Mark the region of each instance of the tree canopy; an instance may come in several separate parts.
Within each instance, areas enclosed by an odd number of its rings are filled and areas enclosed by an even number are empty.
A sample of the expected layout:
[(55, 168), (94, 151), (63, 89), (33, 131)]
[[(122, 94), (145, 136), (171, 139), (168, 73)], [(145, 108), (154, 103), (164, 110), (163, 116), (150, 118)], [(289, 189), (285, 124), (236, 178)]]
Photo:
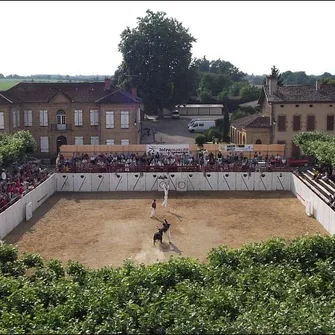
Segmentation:
[(121, 41), (119, 44), (119, 50), (123, 56), (123, 62), (118, 71), (117, 75), (119, 82), (127, 85), (136, 86), (145, 108), (153, 112), (157, 112), (162, 113), (163, 108), (173, 108), (176, 104), (186, 103), (192, 84), (192, 69), (191, 65), (192, 57), (191, 51), (192, 45), (196, 40), (182, 24), (173, 18), (168, 18), (164, 12), (153, 12), (147, 9), (145, 17), (139, 18), (136, 28), (131, 29), (128, 27), (121, 33)]
[(17, 132), (13, 134), (0, 134), (0, 162), (2, 166), (8, 166), (14, 162), (23, 159), (26, 154), (34, 152), (36, 148), (36, 144), (35, 140), (32, 135), (29, 131), (22, 131)]
[(303, 152), (304, 154), (312, 156), (316, 158), (320, 163), (324, 163), (335, 167), (335, 136), (327, 134), (323, 132), (319, 131), (315, 131), (311, 132), (302, 132), (296, 135), (295, 134), (294, 142)]

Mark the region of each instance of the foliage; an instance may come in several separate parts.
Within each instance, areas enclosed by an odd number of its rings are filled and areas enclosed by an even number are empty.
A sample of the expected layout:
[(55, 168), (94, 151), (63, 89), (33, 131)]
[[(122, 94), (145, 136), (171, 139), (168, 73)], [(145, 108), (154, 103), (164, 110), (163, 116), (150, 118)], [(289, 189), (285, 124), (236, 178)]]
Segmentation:
[[(88, 269), (76, 262), (69, 262), (56, 277), (54, 269), (60, 269), (59, 261), (53, 260), (44, 265), (34, 256), (24, 255), (25, 262), (18, 258), (14, 247), (7, 245), (0, 246), (1, 265), (0, 284), (0, 333), (64, 333), (79, 334), (88, 333), (159, 334), (230, 333), (234, 334), (275, 333), (333, 333), (335, 328), (334, 314), (335, 302), (335, 237), (316, 235), (312, 237), (301, 237), (289, 242), (280, 238), (273, 238), (265, 242), (248, 244), (238, 249), (230, 249), (224, 246), (210, 250), (206, 264), (188, 258), (172, 258), (167, 262), (145, 266), (128, 260), (119, 268), (106, 267), (95, 270)], [(34, 265), (38, 266), (34, 275), (27, 275), (23, 270)]]
[(230, 135), (229, 137), (230, 131), (230, 122), (229, 115), (228, 106), (225, 106), (224, 110), (223, 127), (223, 141), (226, 142), (230, 142)]
[[(271, 67), (271, 71), (270, 75), (267, 76), (270, 78), (277, 78), (277, 85), (279, 86), (283, 86), (283, 79), (281, 77), (281, 73), (279, 72), (279, 68), (278, 70), (274, 64), (272, 68)], [(264, 86), (266, 82), (266, 78), (264, 78), (263, 84)]]
[(253, 114), (257, 113), (257, 109), (250, 106), (246, 106), (248, 107), (239, 107), (237, 111), (233, 112), (232, 115), (231, 120), (236, 120)]
[[(222, 130), (220, 132), (220, 128), (219, 127), (211, 127), (213, 128), (206, 129), (203, 133), (203, 134), (206, 138), (206, 142), (212, 142), (214, 137), (214, 139), (219, 139), (219, 141), (222, 137)], [(222, 129), (222, 126), (221, 128)]]
[(0, 161), (3, 166), (8, 166), (14, 162), (22, 159), (28, 153), (32, 153), (36, 148), (36, 144), (35, 140), (29, 131), (19, 131), (13, 134), (0, 134)]
[(296, 135), (295, 134), (294, 143), (299, 146), (303, 153), (307, 155), (315, 157), (319, 162), (327, 164), (331, 166), (335, 167), (335, 136), (324, 133), (320, 131), (315, 131), (311, 132), (302, 132)]
[(202, 147), (204, 143), (205, 144), (207, 141), (206, 136), (203, 134), (198, 134), (195, 138), (195, 142), (198, 146)]
[(262, 90), (257, 87), (253, 86), (245, 86), (241, 88), (240, 93), (242, 99), (246, 101), (251, 101), (259, 99), (259, 98), (261, 91)]
[(176, 20), (171, 18), (167, 18), (164, 12), (153, 12), (147, 9), (146, 16), (138, 19), (137, 27), (132, 29), (128, 27), (121, 33), (121, 40), (119, 44), (119, 50), (123, 56), (123, 64), (119, 69), (117, 74), (119, 78), (123, 78), (121, 72), (125, 71), (128, 76), (132, 86), (138, 87), (138, 91), (146, 110), (162, 113), (163, 108), (172, 108), (177, 104), (186, 103), (191, 87), (192, 72), (191, 61), (191, 52), (192, 44), (196, 39)]

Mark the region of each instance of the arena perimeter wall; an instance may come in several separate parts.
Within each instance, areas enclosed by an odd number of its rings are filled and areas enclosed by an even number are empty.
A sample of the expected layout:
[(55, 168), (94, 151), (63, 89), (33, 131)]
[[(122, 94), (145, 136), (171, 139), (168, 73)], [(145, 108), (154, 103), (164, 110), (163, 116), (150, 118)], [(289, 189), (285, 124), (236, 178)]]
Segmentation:
[(57, 173), (53, 175), (6, 210), (0, 214), (0, 239), (4, 238), (8, 234), (19, 224), (26, 219), (27, 204), (31, 206), (33, 212), (56, 192), (98, 192), (121, 191), (162, 191), (164, 184), (168, 183), (171, 191), (183, 192), (188, 191), (291, 191), (306, 208), (306, 213), (315, 217), (331, 235), (335, 232), (335, 212), (293, 174), (289, 172), (254, 172), (250, 173), (238, 172), (222, 172), (210, 173), (194, 172), (190, 173), (177, 172), (175, 173), (82, 173)]

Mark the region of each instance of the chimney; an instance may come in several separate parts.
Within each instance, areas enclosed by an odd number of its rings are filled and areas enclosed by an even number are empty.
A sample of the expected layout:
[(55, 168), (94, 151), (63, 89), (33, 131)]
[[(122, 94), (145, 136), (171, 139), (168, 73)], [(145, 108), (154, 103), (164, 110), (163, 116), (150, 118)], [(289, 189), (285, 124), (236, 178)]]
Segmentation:
[(317, 92), (320, 91), (320, 86), (321, 84), (319, 80), (316, 80), (316, 90)]
[(136, 97), (137, 97), (137, 88), (136, 87), (132, 87), (131, 92), (132, 95)]
[(111, 79), (109, 78), (105, 78), (105, 85), (104, 89), (106, 90), (110, 90), (111, 88)]
[(268, 79), (269, 90), (269, 94), (275, 94), (277, 93), (278, 79), (275, 77), (276, 78), (270, 77)]

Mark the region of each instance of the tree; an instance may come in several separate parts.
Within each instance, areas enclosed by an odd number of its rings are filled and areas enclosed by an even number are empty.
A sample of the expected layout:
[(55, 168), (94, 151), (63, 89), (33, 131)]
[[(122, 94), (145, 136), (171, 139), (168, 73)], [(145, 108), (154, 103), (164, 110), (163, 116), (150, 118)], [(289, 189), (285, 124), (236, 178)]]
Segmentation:
[(256, 100), (259, 98), (261, 91), (258, 87), (252, 86), (249, 85), (242, 88), (241, 87), (240, 94), (241, 98), (247, 102), (250, 101)]
[(229, 137), (230, 131), (230, 126), (229, 111), (227, 105), (223, 108), (222, 112), (224, 113), (223, 122), (223, 142), (230, 142), (230, 135)]
[[(274, 64), (272, 68), (271, 67), (271, 72), (269, 76), (267, 77), (272, 78), (277, 78), (278, 82), (277, 85), (279, 86), (283, 86), (283, 81), (281, 77), (281, 75), (279, 71), (279, 68), (278, 70)], [(266, 78), (264, 78), (263, 83), (264, 86), (266, 82)]]
[[(174, 19), (166, 17), (166, 13), (162, 12), (155, 13), (147, 9), (146, 16), (138, 19), (138, 23), (136, 28), (132, 29), (128, 27), (121, 33), (121, 41), (119, 44), (119, 50), (122, 54), (124, 63), (119, 71), (126, 70), (131, 85), (136, 87), (146, 110), (157, 113), (161, 116), (164, 108), (172, 108), (177, 104), (187, 103), (188, 96), (192, 88), (189, 78), (192, 77), (194, 69), (190, 66), (192, 61), (191, 54), (192, 43), (196, 40), (183, 25)], [(122, 78), (121, 73), (116, 74)]]

